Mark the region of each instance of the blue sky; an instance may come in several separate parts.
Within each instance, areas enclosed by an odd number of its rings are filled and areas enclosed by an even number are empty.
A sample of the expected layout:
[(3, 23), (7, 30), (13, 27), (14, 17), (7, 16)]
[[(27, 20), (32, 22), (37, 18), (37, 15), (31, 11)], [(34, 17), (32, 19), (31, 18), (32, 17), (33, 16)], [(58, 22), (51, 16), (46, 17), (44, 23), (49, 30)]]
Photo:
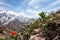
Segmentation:
[(21, 15), (32, 18), (36, 18), (39, 17), (38, 14), (40, 11), (46, 11), (44, 12), (48, 11), (52, 11), (60, 8), (60, 0), (0, 0), (0, 10), (6, 10), (14, 12), (19, 15)]

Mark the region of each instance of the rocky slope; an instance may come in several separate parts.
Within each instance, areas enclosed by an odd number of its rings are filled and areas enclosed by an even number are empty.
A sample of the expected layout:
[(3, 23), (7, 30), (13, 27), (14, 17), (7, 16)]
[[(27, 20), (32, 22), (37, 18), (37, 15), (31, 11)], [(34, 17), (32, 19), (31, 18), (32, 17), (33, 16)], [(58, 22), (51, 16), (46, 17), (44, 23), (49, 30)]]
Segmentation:
[(13, 29), (17, 30), (25, 25), (29, 24), (33, 21), (35, 20), (33, 18), (23, 17), (22, 15), (18, 16), (17, 15), (17, 14), (11, 11), (8, 11), (0, 10), (0, 27), (2, 25), (6, 26), (10, 28), (15, 28)]

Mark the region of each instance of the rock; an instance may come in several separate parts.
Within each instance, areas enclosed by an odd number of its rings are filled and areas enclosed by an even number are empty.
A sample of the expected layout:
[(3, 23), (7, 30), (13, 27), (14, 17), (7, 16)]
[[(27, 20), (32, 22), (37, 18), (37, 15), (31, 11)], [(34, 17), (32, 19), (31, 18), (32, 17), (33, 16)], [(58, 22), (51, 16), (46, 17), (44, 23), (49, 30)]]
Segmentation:
[(36, 28), (38, 29), (34, 29), (34, 32), (38, 32), (41, 31), (41, 28)]
[(35, 35), (39, 33), (42, 29), (41, 28), (37, 28), (33, 30), (31, 34), (31, 35)]
[(17, 40), (24, 40), (24, 39), (22, 35), (21, 35), (17, 37)]
[(39, 34), (35, 35), (30, 35), (32, 36), (28, 39), (31, 40), (45, 40), (46, 38), (39, 36)]
[(38, 40), (40, 39), (36, 36), (38, 35), (30, 35), (32, 36), (28, 39), (31, 40)]
[(45, 40), (47, 36), (47, 32), (46, 31), (39, 28), (35, 29), (34, 28), (34, 32), (36, 33), (34, 36), (34, 34), (30, 36), (29, 40)]
[(47, 33), (45, 30), (41, 30), (40, 32), (40, 36), (43, 37), (47, 37), (48, 34)]
[(0, 39), (5, 39), (6, 37), (6, 35), (4, 34), (0, 34)]

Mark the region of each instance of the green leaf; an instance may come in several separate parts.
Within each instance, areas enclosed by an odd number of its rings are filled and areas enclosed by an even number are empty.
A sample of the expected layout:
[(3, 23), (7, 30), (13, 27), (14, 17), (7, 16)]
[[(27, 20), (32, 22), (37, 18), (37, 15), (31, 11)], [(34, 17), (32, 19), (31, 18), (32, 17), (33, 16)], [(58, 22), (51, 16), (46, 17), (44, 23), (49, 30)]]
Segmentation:
[(42, 12), (38, 14), (43, 18), (45, 18), (45, 14), (46, 13)]
[(15, 37), (11, 36), (10, 40), (15, 40)]

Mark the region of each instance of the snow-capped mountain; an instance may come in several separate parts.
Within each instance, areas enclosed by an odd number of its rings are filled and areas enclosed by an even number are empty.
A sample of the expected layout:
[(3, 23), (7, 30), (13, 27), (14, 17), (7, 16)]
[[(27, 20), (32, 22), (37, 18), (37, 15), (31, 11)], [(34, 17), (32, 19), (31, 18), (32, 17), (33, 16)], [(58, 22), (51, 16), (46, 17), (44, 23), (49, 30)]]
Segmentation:
[(0, 9), (0, 25), (4, 25), (8, 24), (8, 23), (16, 18), (16, 16), (9, 13), (9, 11), (1, 11)]
[(32, 18), (25, 17), (21, 16), (18, 16), (17, 19), (21, 22), (27, 24), (31, 23), (31, 22), (35, 20)]
[(17, 28), (19, 28), (27, 24), (29, 24), (33, 21), (35, 20), (32, 18), (25, 17), (21, 15), (19, 16), (17, 16), (17, 13), (10, 11), (1, 11), (0, 9), (0, 25), (5, 25), (12, 28), (12, 27), (16, 29)]

